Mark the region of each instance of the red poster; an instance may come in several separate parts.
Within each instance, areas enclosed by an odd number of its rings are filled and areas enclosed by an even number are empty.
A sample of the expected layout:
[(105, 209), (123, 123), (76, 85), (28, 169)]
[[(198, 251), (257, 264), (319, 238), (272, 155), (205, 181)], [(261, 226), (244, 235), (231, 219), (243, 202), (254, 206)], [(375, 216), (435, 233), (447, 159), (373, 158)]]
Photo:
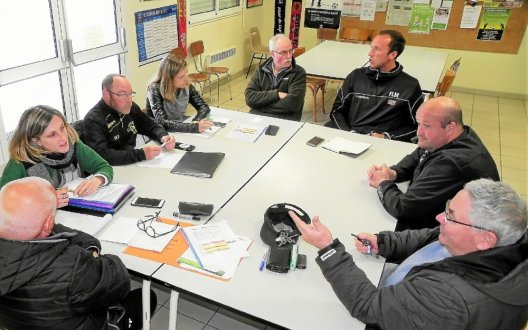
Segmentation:
[(299, 43), (299, 39), (300, 25), (302, 9), (302, 0), (292, 0), (291, 18), (290, 25), (290, 32), (289, 37), (292, 42), (292, 46), (294, 49), (298, 47)]
[(184, 49), (185, 55), (187, 55), (187, 48), (186, 27), (186, 5), (185, 0), (178, 0), (178, 47), (180, 47)]

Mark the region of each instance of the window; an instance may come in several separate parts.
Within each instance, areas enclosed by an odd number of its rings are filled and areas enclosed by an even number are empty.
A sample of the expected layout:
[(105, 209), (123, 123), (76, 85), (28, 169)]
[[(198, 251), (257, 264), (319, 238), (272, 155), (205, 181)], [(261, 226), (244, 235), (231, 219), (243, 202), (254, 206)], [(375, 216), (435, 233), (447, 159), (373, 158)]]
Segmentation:
[(240, 0), (187, 0), (188, 6), (187, 11), (189, 14), (188, 20), (190, 24), (204, 22), (220, 18), (231, 15), (240, 14), (242, 9)]
[(42, 104), (51, 106), (63, 112), (70, 123), (82, 118), (101, 97), (101, 81), (106, 74), (122, 72), (124, 65), (124, 54), (127, 50), (122, 26), (120, 0), (98, 0), (96, 5), (89, 1), (83, 2), (76, 0), (48, 0), (31, 2), (31, 10), (27, 10), (27, 3), (23, 1), (0, 1), (0, 44), (8, 45), (9, 51), (0, 52), (0, 162), (8, 160), (7, 147), (9, 138), (16, 126), (23, 111), (32, 106)]

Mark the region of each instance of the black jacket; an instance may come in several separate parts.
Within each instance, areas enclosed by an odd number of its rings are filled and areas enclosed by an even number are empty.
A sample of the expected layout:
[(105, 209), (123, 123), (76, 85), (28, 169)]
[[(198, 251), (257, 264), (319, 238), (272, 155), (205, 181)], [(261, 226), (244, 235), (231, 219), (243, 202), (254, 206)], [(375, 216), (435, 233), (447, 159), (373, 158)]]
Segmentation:
[(480, 178), (488, 178), (496, 181), (500, 180), (496, 164), (488, 151), (474, 130), (466, 126), (462, 134), (453, 141), (429, 154), (421, 163), (420, 159), (426, 150), (418, 148), (413, 152), (406, 156), (397, 164), (390, 167), (397, 172), (396, 182), (410, 181), (409, 186), (406, 192), (401, 191), (395, 183), (390, 181), (382, 181), (378, 188), (378, 195), (385, 209), (398, 220), (396, 231), (411, 228), (415, 229), (438, 226), (435, 216), (444, 211), (447, 200), (454, 197), (457, 192), (462, 189), (465, 183)]
[[(166, 129), (174, 132), (197, 133), (199, 132), (198, 123), (184, 123), (180, 121), (169, 119), (164, 108), (164, 100), (160, 92), (159, 83), (154, 83), (149, 85), (147, 92), (146, 106), (147, 114)], [(199, 121), (207, 117), (210, 112), (210, 108), (193, 86), (194, 85), (189, 85), (189, 98), (188, 102), (197, 110), (197, 114), (193, 119), (193, 121)]]
[[(252, 77), (245, 91), (245, 99), (247, 104), (251, 109), (251, 113), (275, 117), (292, 120), (300, 121), (304, 104), (304, 100), (306, 89), (306, 73), (304, 69), (295, 63), (295, 59), (292, 59), (292, 67), (282, 71), (276, 76), (273, 73), (272, 65), (273, 59), (269, 58), (256, 71)], [(289, 94), (284, 99), (279, 99), (278, 92), (284, 92)]]
[(330, 116), (332, 126), (343, 130), (356, 132), (361, 134), (378, 133), (387, 133), (391, 139), (409, 142), (416, 132), (417, 124), (415, 120), (416, 112), (423, 101), (423, 96), (418, 80), (403, 71), (403, 66), (396, 62), (397, 66), (393, 71), (385, 73), (366, 67), (355, 69), (347, 77), (341, 88), (338, 92)]
[(125, 165), (135, 163), (146, 159), (143, 149), (135, 149), (137, 134), (142, 134), (156, 141), (160, 142), (162, 137), (168, 135), (168, 132), (151, 118), (141, 111), (137, 104), (133, 103), (130, 113), (126, 115), (121, 114), (111, 108), (101, 99), (86, 115), (83, 122), (84, 126), (85, 143), (88, 145), (112, 165)]
[(102, 329), (107, 317), (106, 311), (107, 307), (116, 305), (126, 297), (130, 289), (130, 282), (127, 269), (118, 257), (113, 255), (101, 255), (95, 258), (92, 253), (100, 249), (100, 241), (85, 233), (76, 231), (61, 225), (57, 224), (49, 237), (44, 239), (20, 241), (0, 239), (0, 326), (13, 330), (20, 329), (39, 329), (43, 330), (72, 329)]
[[(402, 330), (420, 329), (445, 330), (451, 329), (500, 330), (522, 329), (528, 320), (528, 239), (526, 233), (521, 240), (515, 244), (448, 258), (434, 263), (427, 263), (413, 268), (400, 283), (384, 288), (377, 288), (356, 265), (352, 257), (338, 240), (320, 251), (316, 260), (337, 296), (352, 316), (366, 323), (377, 325), (383, 329)], [(439, 228), (399, 232), (382, 232), (378, 234), (379, 254), (387, 258), (402, 261), (422, 247), (433, 241), (438, 240)], [(326, 252), (328, 257), (320, 259)]]

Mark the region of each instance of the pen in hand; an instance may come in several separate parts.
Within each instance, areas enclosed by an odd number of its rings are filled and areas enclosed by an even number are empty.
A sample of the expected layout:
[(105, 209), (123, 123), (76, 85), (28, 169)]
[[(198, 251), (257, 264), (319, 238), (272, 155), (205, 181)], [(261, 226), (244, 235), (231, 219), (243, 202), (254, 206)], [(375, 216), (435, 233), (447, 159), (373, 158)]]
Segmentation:
[(377, 257), (378, 257), (376, 253), (372, 250), (372, 246), (371, 248), (372, 243), (370, 240), (364, 239), (359, 238), (356, 234), (351, 233), (352, 236), (354, 237), (364, 245), (362, 246), (366, 246), (367, 248), (366, 254), (369, 255), (374, 255)]
[(166, 141), (162, 143), (160, 147), (162, 148), (165, 147), (168, 141)]

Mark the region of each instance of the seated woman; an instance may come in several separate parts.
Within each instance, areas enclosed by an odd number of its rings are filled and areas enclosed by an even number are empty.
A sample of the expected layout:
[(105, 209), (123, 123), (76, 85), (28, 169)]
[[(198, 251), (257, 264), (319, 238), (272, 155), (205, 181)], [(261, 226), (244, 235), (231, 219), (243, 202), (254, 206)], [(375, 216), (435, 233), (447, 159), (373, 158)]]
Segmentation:
[[(158, 70), (156, 74), (147, 87), (147, 100), (146, 102), (147, 114), (154, 118), (155, 121), (169, 131), (182, 132), (202, 132), (208, 129), (213, 123), (206, 119), (210, 111), (209, 107), (189, 81), (186, 60), (169, 53), (160, 63)], [(197, 110), (197, 114), (194, 118), (192, 123), (183, 123), (183, 116), (189, 103)]]
[(113, 178), (113, 169), (108, 163), (92, 149), (81, 142), (76, 131), (69, 125), (61, 112), (51, 107), (43, 105), (39, 105), (27, 109), (22, 115), (18, 125), (9, 144), (10, 159), (6, 165), (0, 180), (0, 188), (10, 181), (29, 176), (34, 176), (44, 178), (56, 188), (57, 200), (57, 207), (63, 207), (69, 204), (67, 183), (84, 175), (86, 173), (90, 174), (75, 189), (74, 194), (78, 196), (85, 196), (95, 192), (98, 188), (111, 182)]

